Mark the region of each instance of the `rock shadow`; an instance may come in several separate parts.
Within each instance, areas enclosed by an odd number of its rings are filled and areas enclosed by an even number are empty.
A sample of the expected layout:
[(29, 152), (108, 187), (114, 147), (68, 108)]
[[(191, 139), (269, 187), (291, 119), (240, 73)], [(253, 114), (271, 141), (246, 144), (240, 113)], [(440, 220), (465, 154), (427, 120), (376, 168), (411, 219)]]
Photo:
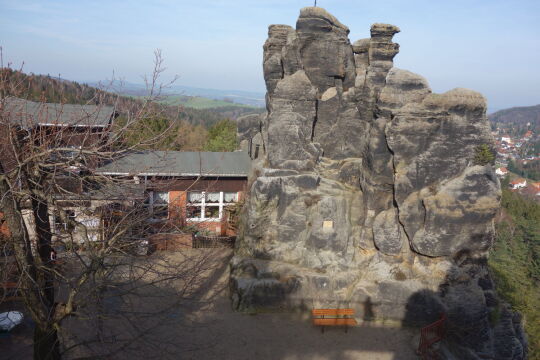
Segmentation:
[(403, 325), (421, 328), (434, 323), (444, 315), (444, 336), (442, 341), (434, 347), (441, 359), (461, 359), (466, 360), (489, 359), (513, 360), (526, 359), (527, 355), (527, 343), (521, 322), (521, 316), (498, 299), (485, 257), (475, 257), (468, 253), (462, 253), (454, 258), (454, 264), (447, 273), (445, 279), (438, 287), (437, 291), (425, 289), (412, 294), (407, 301)]

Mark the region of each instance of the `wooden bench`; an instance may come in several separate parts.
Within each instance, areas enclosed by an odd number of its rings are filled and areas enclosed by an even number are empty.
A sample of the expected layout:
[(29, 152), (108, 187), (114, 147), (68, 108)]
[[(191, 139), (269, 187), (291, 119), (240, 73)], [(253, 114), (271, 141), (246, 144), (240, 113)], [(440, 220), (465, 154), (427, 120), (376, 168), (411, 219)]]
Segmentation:
[(18, 296), (17, 292), (18, 288), (18, 284), (15, 282), (3, 282), (5, 283), (0, 283), (0, 288), (3, 292), (3, 294), (0, 294), (0, 300), (6, 301), (10, 301), (21, 300), (20, 296)]
[(312, 309), (312, 317), (313, 325), (317, 326), (321, 326), (321, 331), (324, 332), (325, 326), (345, 326), (345, 332), (347, 332), (349, 326), (353, 326), (357, 325), (357, 321), (353, 318), (355, 311), (349, 308), (350, 309)]

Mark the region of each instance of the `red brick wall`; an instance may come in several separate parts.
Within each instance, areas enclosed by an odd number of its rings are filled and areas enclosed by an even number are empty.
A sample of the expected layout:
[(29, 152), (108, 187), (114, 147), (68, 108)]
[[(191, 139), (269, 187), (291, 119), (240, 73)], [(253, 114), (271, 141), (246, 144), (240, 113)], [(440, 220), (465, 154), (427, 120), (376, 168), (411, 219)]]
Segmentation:
[(169, 219), (170, 219), (176, 222), (180, 221), (184, 221), (185, 217), (187, 198), (187, 191), (169, 191)]

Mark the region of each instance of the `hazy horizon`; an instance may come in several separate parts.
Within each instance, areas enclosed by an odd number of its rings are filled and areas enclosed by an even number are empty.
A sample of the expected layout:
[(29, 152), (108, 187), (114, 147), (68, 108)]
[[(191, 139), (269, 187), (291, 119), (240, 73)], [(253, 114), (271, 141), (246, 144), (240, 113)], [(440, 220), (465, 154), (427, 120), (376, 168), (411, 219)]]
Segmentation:
[[(177, 85), (202, 88), (265, 92), (262, 68), (262, 47), (267, 36), (267, 25), (279, 23), (294, 26), (301, 7), (313, 5), (312, 1), (285, 0), (231, 1), (218, 0), (182, 1), (163, 0), (141, 1), (50, 1), (0, 0), (0, 25), (4, 64), (11, 63), (16, 69), (24, 62), (24, 71), (39, 74), (47, 74), (81, 82), (98, 81), (116, 76), (132, 83), (142, 83), (141, 75), (151, 71), (154, 48), (162, 49), (167, 69), (163, 80), (171, 79), (177, 73), (180, 77)], [(394, 60), (395, 66), (420, 74), (428, 80), (434, 92), (443, 92), (458, 87), (465, 87), (481, 92), (487, 98), (490, 111), (516, 106), (528, 106), (540, 103), (540, 73), (537, 68), (540, 61), (540, 3), (533, 1), (516, 2), (479, 0), (474, 2), (462, 0), (452, 2), (412, 1), (406, 3), (395, 0), (369, 2), (338, 0), (319, 0), (318, 3), (351, 29), (350, 42), (369, 36), (370, 24), (377, 22), (392, 23), (402, 28), (393, 40), (400, 44), (400, 52)]]

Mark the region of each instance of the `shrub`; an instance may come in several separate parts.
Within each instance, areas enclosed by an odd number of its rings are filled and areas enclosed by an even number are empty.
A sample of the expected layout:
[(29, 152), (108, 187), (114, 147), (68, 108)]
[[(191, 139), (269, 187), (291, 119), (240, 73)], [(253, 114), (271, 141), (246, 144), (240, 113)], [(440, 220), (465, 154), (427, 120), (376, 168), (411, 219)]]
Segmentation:
[(483, 144), (476, 147), (475, 152), (474, 160), (473, 160), (475, 165), (484, 165), (491, 164), (493, 163), (495, 159), (495, 155), (488, 145), (487, 144)]

